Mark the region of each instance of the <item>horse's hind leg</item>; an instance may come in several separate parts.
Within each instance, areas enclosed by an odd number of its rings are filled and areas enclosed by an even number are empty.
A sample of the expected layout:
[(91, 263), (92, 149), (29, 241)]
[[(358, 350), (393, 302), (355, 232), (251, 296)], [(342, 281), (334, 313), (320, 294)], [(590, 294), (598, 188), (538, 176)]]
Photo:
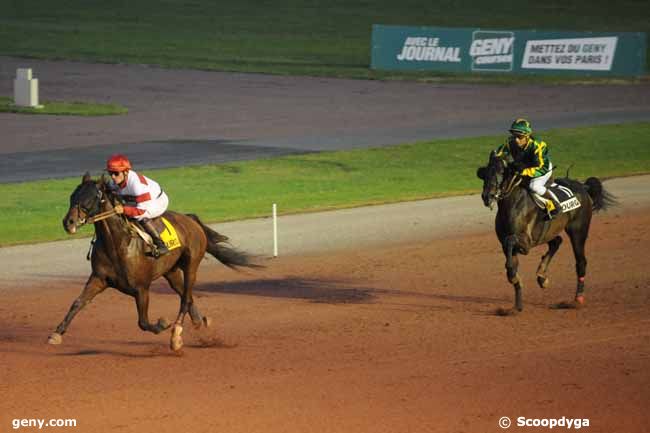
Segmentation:
[(548, 242), (548, 251), (542, 258), (537, 270), (537, 279), (538, 285), (542, 288), (547, 288), (549, 285), (549, 280), (546, 274), (547, 274), (548, 268), (553, 257), (558, 250), (563, 240), (562, 240), (561, 236), (557, 236)]
[[(178, 268), (176, 268), (164, 275), (165, 278), (176, 293), (183, 299), (185, 289), (184, 288), (183, 272)], [(193, 325), (197, 329), (203, 326), (209, 327), (211, 320), (206, 316), (202, 316), (192, 298), (192, 301), (189, 307), (189, 312)]]
[(168, 322), (164, 318), (159, 318), (157, 323), (155, 325), (150, 322), (148, 317), (149, 299), (149, 287), (141, 287), (136, 290), (135, 297), (138, 314), (138, 325), (142, 330), (151, 332), (157, 334), (169, 328), (170, 326)]
[(62, 336), (66, 331), (71, 322), (78, 312), (91, 302), (95, 296), (107, 288), (108, 285), (105, 280), (93, 274), (89, 278), (81, 294), (73, 303), (63, 321), (58, 326), (55, 332), (50, 335), (48, 339), (48, 344), (62, 344)]
[(577, 285), (575, 298), (576, 304), (583, 304), (585, 300), (584, 295), (584, 290), (587, 262), (585, 254), (585, 246), (588, 234), (589, 226), (589, 222), (578, 227), (567, 227), (566, 230), (570, 238), (576, 262), (575, 269), (576, 267)]

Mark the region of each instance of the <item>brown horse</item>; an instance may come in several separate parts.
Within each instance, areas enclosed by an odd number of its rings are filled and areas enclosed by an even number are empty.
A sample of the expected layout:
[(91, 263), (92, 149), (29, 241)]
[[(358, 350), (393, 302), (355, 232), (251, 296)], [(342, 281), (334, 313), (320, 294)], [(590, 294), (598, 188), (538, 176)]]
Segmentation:
[(605, 190), (599, 178), (591, 177), (583, 183), (567, 178), (558, 179), (557, 183), (573, 191), (581, 206), (561, 213), (550, 221), (546, 217), (546, 212), (539, 209), (524, 184), (525, 180), (513, 166), (512, 161), (497, 157), (492, 151), (488, 165), (477, 170), (477, 176), (484, 181), (482, 197), (485, 206), (492, 208), (494, 201), (498, 203), (498, 210), (495, 220), (495, 229), (506, 259), (506, 270), (508, 281), (514, 286), (515, 294), (514, 308), (510, 309), (500, 309), (498, 314), (505, 315), (513, 314), (523, 310), (522, 292), (523, 283), (518, 272), (518, 254), (526, 255), (533, 247), (548, 244), (548, 251), (542, 258), (537, 270), (537, 283), (542, 288), (549, 286), (548, 269), (552, 259), (560, 247), (562, 240), (561, 233), (566, 231), (572, 245), (576, 263), (577, 286), (574, 303), (565, 303), (557, 305), (566, 308), (576, 307), (584, 303), (584, 291), (587, 260), (585, 254), (585, 244), (588, 236), (592, 214), (616, 205), (615, 197)]
[(64, 230), (73, 235), (79, 227), (87, 223), (94, 223), (96, 239), (91, 258), (92, 272), (81, 294), (73, 303), (64, 319), (48, 339), (49, 344), (59, 344), (70, 323), (78, 312), (109, 286), (135, 298), (138, 314), (138, 324), (141, 329), (157, 334), (169, 328), (170, 324), (162, 317), (154, 324), (149, 321), (148, 312), (150, 283), (163, 276), (180, 297), (180, 309), (172, 331), (171, 348), (178, 351), (182, 346), (182, 323), (188, 312), (195, 327), (209, 326), (209, 319), (201, 315), (193, 300), (192, 292), (198, 267), (207, 251), (228, 267), (258, 267), (247, 254), (223, 244), (228, 239), (205, 226), (196, 215), (187, 215), (168, 211), (163, 215), (176, 230), (181, 246), (158, 258), (154, 258), (144, 254), (145, 244), (141, 238), (133, 233), (125, 216), (116, 214), (113, 209), (120, 199), (103, 179), (95, 182), (87, 172), (81, 183), (71, 195), (69, 210), (63, 220)]

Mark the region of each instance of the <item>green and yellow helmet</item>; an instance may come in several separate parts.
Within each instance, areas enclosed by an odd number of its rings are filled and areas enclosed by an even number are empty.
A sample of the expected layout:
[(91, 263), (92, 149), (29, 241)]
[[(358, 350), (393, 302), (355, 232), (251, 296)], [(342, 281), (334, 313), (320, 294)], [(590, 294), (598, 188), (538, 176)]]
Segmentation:
[(513, 134), (532, 135), (532, 129), (531, 125), (529, 121), (523, 118), (517, 118), (511, 125), (509, 131)]

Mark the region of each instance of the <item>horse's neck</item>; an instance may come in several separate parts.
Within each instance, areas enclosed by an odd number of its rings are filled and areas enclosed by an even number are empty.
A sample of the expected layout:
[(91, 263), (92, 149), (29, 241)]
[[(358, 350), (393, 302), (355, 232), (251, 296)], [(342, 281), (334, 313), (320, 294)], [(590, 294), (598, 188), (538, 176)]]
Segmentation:
[(502, 199), (498, 204), (499, 208), (499, 212), (503, 215), (504, 219), (517, 231), (524, 228), (530, 220), (529, 214), (536, 211), (535, 204), (527, 189), (522, 186), (516, 186), (510, 194)]
[[(95, 222), (95, 229), (97, 237), (102, 239), (108, 245), (112, 245), (113, 249), (116, 250), (127, 244), (131, 237), (126, 224), (121, 215), (113, 215), (103, 220)], [(106, 203), (102, 208), (102, 212), (109, 211), (113, 209), (112, 205)]]

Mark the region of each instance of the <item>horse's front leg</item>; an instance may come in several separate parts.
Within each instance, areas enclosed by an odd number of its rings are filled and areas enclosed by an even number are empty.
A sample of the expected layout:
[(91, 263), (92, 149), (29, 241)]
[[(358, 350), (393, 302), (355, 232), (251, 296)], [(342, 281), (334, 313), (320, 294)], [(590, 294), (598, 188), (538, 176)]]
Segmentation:
[(57, 345), (62, 343), (62, 336), (66, 331), (71, 322), (78, 312), (91, 302), (95, 296), (107, 288), (108, 285), (106, 280), (94, 274), (92, 274), (89, 278), (84, 288), (79, 296), (73, 303), (63, 321), (58, 326), (55, 331), (49, 336), (48, 341), (49, 344)]
[[(183, 340), (181, 336), (183, 329), (182, 327), (184, 319), (187, 313), (190, 312), (193, 304), (192, 289), (196, 280), (196, 270), (199, 262), (192, 262), (183, 272), (183, 288), (180, 305), (179, 313), (172, 329), (172, 334), (170, 342), (170, 346), (173, 351), (178, 352), (183, 346)], [(206, 326), (209, 324), (206, 320)]]
[(518, 258), (516, 252), (517, 244), (518, 240), (516, 235), (510, 235), (505, 239), (504, 246), (504, 252), (506, 256), (506, 269), (508, 281), (513, 285), (515, 293), (515, 299), (513, 309), (507, 310), (500, 309), (498, 314), (505, 315), (515, 314), (519, 311), (523, 311), (523, 303), (522, 296), (523, 284), (520, 279), (518, 273)]
[(557, 236), (547, 243), (549, 248), (546, 254), (542, 258), (538, 267), (537, 272), (537, 279), (538, 285), (542, 288), (547, 288), (549, 285), (549, 280), (546, 274), (547, 274), (548, 268), (553, 257), (559, 249), (562, 242), (562, 236)]
[(157, 323), (153, 324), (149, 322), (148, 314), (149, 302), (149, 286), (136, 289), (135, 297), (138, 314), (138, 325), (142, 330), (151, 332), (157, 334), (169, 328), (170, 324), (163, 318), (159, 318)]

